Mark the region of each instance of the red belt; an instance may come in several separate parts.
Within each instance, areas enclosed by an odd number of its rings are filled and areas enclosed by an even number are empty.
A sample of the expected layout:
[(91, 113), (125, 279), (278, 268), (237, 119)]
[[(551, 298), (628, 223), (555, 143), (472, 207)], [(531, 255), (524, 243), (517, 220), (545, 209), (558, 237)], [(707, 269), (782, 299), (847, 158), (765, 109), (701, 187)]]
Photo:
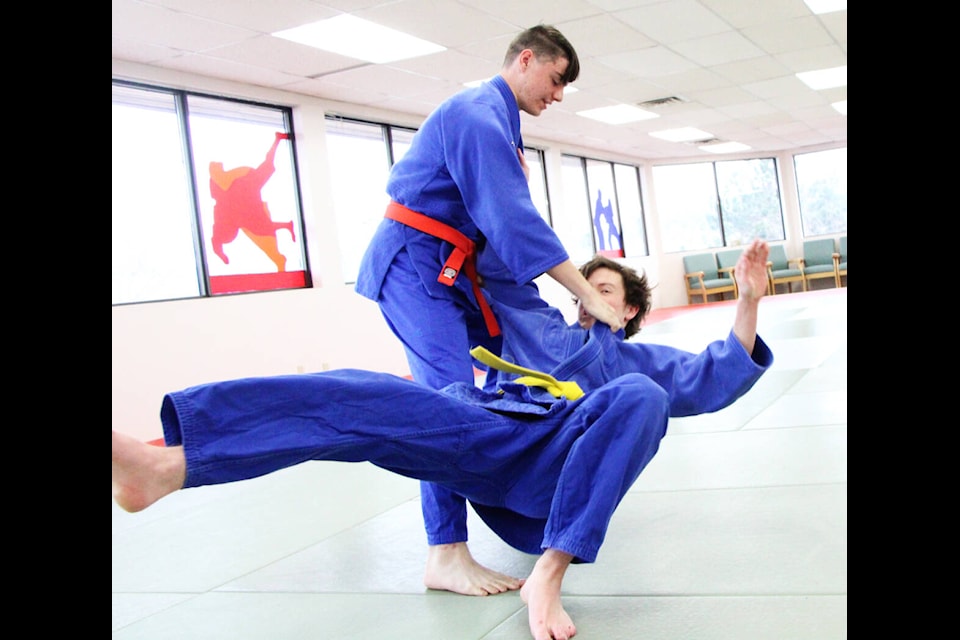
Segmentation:
[(432, 236), (446, 241), (454, 245), (454, 249), (444, 264), (437, 281), (447, 286), (453, 285), (461, 269), (471, 281), (473, 290), (487, 327), (490, 337), (500, 336), (500, 329), (491, 308), (482, 293), (478, 281), (476, 266), (475, 242), (455, 229), (435, 219), (411, 210), (398, 203), (391, 201), (386, 209), (385, 218), (394, 220)]

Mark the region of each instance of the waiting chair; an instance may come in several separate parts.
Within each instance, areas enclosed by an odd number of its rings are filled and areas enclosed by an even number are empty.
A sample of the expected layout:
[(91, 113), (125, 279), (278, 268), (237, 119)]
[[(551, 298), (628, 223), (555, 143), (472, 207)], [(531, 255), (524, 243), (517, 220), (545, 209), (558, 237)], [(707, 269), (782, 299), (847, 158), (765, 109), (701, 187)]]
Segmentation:
[(781, 284), (787, 284), (787, 292), (792, 294), (792, 283), (801, 282), (803, 291), (807, 291), (807, 283), (800, 265), (802, 260), (798, 258), (788, 259), (783, 245), (770, 245), (767, 264), (768, 284), (768, 292), (771, 296), (776, 294), (776, 285)]
[(735, 286), (734, 270), (737, 262), (743, 251), (741, 247), (717, 252), (716, 256), (718, 267), (718, 271), (721, 277), (730, 277), (734, 279)]
[(803, 242), (803, 258), (801, 262), (801, 269), (808, 284), (811, 280), (823, 278), (831, 278), (835, 283), (839, 280), (838, 269), (838, 261), (839, 255), (835, 249), (833, 238), (823, 238), (825, 239), (807, 240)]
[(847, 237), (844, 235), (839, 238), (839, 250), (835, 259), (837, 263), (836, 272), (836, 285), (839, 289), (842, 285), (841, 277), (845, 277), (847, 274)]
[(711, 252), (709, 253), (691, 254), (683, 257), (684, 271), (684, 277), (688, 299), (688, 304), (693, 304), (693, 296), (702, 296), (703, 303), (707, 303), (709, 295), (719, 294), (722, 300), (725, 292), (732, 292), (735, 299), (738, 295), (735, 280), (731, 277), (722, 277), (719, 271), (716, 255)]

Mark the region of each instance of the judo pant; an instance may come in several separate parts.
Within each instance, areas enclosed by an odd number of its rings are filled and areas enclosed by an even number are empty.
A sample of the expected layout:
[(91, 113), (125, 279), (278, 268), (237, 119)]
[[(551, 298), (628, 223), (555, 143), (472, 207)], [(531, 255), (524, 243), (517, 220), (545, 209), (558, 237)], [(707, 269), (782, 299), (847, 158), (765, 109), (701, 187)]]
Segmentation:
[(667, 393), (643, 374), (630, 374), (617, 379), (578, 400), (542, 400), (534, 391), (516, 384), (502, 394), (484, 392), (471, 385), (459, 384), (437, 391), (393, 375), (346, 369), (310, 374), (248, 378), (200, 385), (165, 394), (160, 411), (167, 446), (183, 445), (186, 461), (185, 488), (247, 480), (312, 460), (367, 462), (401, 475), (438, 484), (470, 500), (478, 514), (501, 539), (520, 551), (536, 554), (549, 547), (572, 554), (577, 562), (594, 562), (612, 515), (621, 499), (657, 451), (668, 422)]
[[(448, 297), (440, 298), (426, 289), (407, 252), (402, 251), (397, 254), (382, 285), (378, 305), (390, 329), (403, 345), (413, 380), (434, 389), (440, 389), (454, 382), (474, 383), (474, 361), (468, 352), (474, 345), (484, 345), (493, 353), (500, 353), (501, 337), (490, 338), (479, 308), (469, 293), (460, 288), (466, 278), (462, 273), (455, 286), (441, 288)], [(421, 482), (421, 506), (428, 544), (432, 545), (462, 542), (468, 540), (466, 503), (464, 498), (429, 482)]]

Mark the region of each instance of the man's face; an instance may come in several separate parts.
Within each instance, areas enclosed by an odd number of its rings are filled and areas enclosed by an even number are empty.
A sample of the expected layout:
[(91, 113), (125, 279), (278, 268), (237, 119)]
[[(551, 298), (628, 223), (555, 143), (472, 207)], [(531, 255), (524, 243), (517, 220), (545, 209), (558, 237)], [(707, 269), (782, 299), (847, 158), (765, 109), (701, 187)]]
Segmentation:
[[(605, 301), (613, 307), (624, 324), (635, 316), (639, 310), (635, 305), (627, 305), (625, 298), (625, 290), (621, 274), (605, 267), (597, 267), (586, 280), (599, 292)], [(585, 311), (582, 304), (578, 303), (578, 324), (585, 329), (591, 328), (595, 322), (594, 318)]]
[(562, 80), (563, 75), (569, 63), (568, 59), (560, 57), (553, 61), (540, 61), (530, 51), (525, 51), (521, 54), (520, 63), (523, 74), (523, 82), (518, 91), (518, 107), (523, 111), (533, 116), (539, 116), (553, 101), (562, 102), (565, 84)]

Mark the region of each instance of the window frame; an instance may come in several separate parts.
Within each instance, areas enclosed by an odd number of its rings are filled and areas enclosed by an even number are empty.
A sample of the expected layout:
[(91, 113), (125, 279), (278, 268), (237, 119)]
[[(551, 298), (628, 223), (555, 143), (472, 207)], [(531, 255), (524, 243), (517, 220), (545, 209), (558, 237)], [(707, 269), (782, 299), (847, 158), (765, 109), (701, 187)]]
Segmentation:
[[(585, 262), (599, 253), (612, 257), (632, 258), (649, 256), (649, 245), (640, 169), (638, 165), (569, 153), (561, 153), (561, 175), (563, 183), (566, 223), (562, 229), (555, 229), (575, 262)], [(612, 210), (611, 214), (620, 244), (619, 252), (615, 250), (600, 250), (598, 244), (600, 240), (597, 220), (596, 199), (592, 196), (597, 190), (596, 178), (591, 178), (591, 168), (596, 171), (609, 167), (612, 192), (606, 199)], [(618, 174), (617, 168), (632, 170), (636, 183), (636, 203), (637, 223), (631, 227), (625, 226), (623, 216), (626, 187), (620, 183), (621, 178)], [(574, 209), (583, 206), (590, 231), (582, 223), (583, 217)], [(581, 230), (578, 232), (565, 232), (567, 228)], [(589, 234), (590, 239), (588, 252), (586, 239)], [(601, 187), (601, 205), (603, 200)]]
[[(127, 177), (132, 174), (121, 165), (141, 167), (136, 157), (114, 157), (114, 306), (287, 290), (313, 287), (313, 278), (309, 267), (297, 154), (294, 143), (292, 107), (254, 100), (235, 98), (136, 81), (113, 78), (114, 109), (123, 104), (137, 108), (138, 99), (149, 109), (150, 98), (170, 97), (170, 114), (176, 119), (183, 173), (176, 178), (183, 180), (184, 197), (182, 214), (189, 219), (193, 263), (191, 269), (196, 286), (183, 287), (175, 293), (163, 293), (159, 287), (147, 284), (147, 291), (132, 293), (136, 286), (144, 286), (140, 273), (126, 274), (127, 292), (118, 297), (116, 280), (127, 264), (117, 264), (117, 243), (133, 238), (117, 230), (117, 216), (147, 218), (139, 208), (132, 214), (126, 210), (130, 202), (121, 198), (119, 212), (116, 189), (118, 162)], [(276, 172), (288, 176), (289, 184), (276, 188), (289, 189), (286, 212), (290, 214), (290, 241), (284, 244), (286, 254), (271, 245), (280, 239), (275, 228), (272, 241), (268, 236), (256, 235), (256, 242), (246, 227), (239, 224), (237, 237), (257, 248), (257, 257), (265, 263), (271, 260), (269, 268), (250, 268), (242, 257), (233, 259), (235, 273), (215, 274), (209, 262), (211, 238), (205, 237), (204, 229), (212, 224), (212, 210), (205, 207), (207, 199), (201, 186), (191, 121), (192, 116), (215, 122), (219, 120), (214, 107), (221, 104), (224, 108), (219, 118), (228, 123), (230, 110), (250, 115), (259, 110), (273, 113), (272, 123), (256, 123), (255, 119), (233, 116), (236, 123), (268, 126), (276, 132), (286, 134), (287, 145), (277, 138)], [(171, 183), (156, 184), (153, 166), (148, 166), (143, 183), (156, 200)], [(179, 258), (172, 258), (163, 243), (149, 249), (158, 251), (165, 265), (175, 260), (186, 260), (184, 251)], [(152, 202), (141, 195), (140, 203), (145, 211)], [(274, 221), (264, 199), (263, 206), (271, 225)], [(118, 101), (118, 95), (125, 92), (128, 102)], [(295, 269), (287, 270), (285, 264), (293, 262)], [(157, 245), (155, 237), (149, 237), (150, 245)], [(146, 158), (153, 149), (141, 150)], [(197, 110), (191, 114), (191, 99)], [(267, 179), (272, 180), (277, 176), (272, 172)], [(236, 181), (237, 172), (230, 175)], [(184, 275), (188, 268), (181, 266)]]
[[(802, 233), (804, 238), (847, 233), (847, 200), (846, 147), (837, 147), (823, 150), (792, 154), (793, 168)], [(821, 167), (816, 167), (817, 174), (813, 181), (807, 182), (805, 160), (835, 155), (841, 151), (844, 155), (842, 180), (840, 174), (836, 173), (825, 174)], [(840, 214), (838, 209), (842, 209), (842, 225), (838, 220), (835, 226), (830, 226), (828, 221), (824, 220), (825, 213), (822, 209), (823, 199), (815, 203), (809, 198), (814, 187), (821, 187), (827, 190), (834, 201), (827, 203), (838, 207), (837, 218)], [(822, 206), (819, 210), (814, 204)], [(837, 166), (835, 160), (831, 166)], [(842, 181), (842, 193), (839, 188)]]
[[(700, 161), (657, 165), (652, 166), (652, 178), (655, 186), (657, 214), (661, 224), (661, 245), (664, 253), (677, 253), (709, 250), (727, 247), (744, 246), (756, 237), (769, 242), (780, 242), (786, 238), (786, 233), (780, 165), (776, 157), (762, 156), (727, 160)], [(725, 166), (734, 163), (769, 163), (773, 174), (770, 181), (776, 201), (776, 213), (767, 220), (770, 233), (757, 233), (733, 245), (729, 228), (733, 227), (730, 215), (725, 214), (724, 200), (729, 198), (732, 185), (724, 183), (717, 166)], [(690, 230), (695, 229), (702, 234), (703, 229), (710, 230), (710, 235), (702, 235), (702, 243), (688, 234), (673, 237), (668, 220), (678, 228)], [(686, 214), (677, 210), (677, 202), (672, 200), (678, 194), (686, 202)], [(668, 181), (665, 172), (678, 172), (684, 170), (700, 172), (686, 176), (678, 174)], [(699, 204), (692, 201), (692, 197), (700, 197)], [(704, 192), (709, 194), (709, 201), (703, 197)], [(700, 209), (689, 209), (692, 205)], [(708, 179), (709, 183), (699, 182)], [(668, 191), (669, 184), (674, 188)]]

